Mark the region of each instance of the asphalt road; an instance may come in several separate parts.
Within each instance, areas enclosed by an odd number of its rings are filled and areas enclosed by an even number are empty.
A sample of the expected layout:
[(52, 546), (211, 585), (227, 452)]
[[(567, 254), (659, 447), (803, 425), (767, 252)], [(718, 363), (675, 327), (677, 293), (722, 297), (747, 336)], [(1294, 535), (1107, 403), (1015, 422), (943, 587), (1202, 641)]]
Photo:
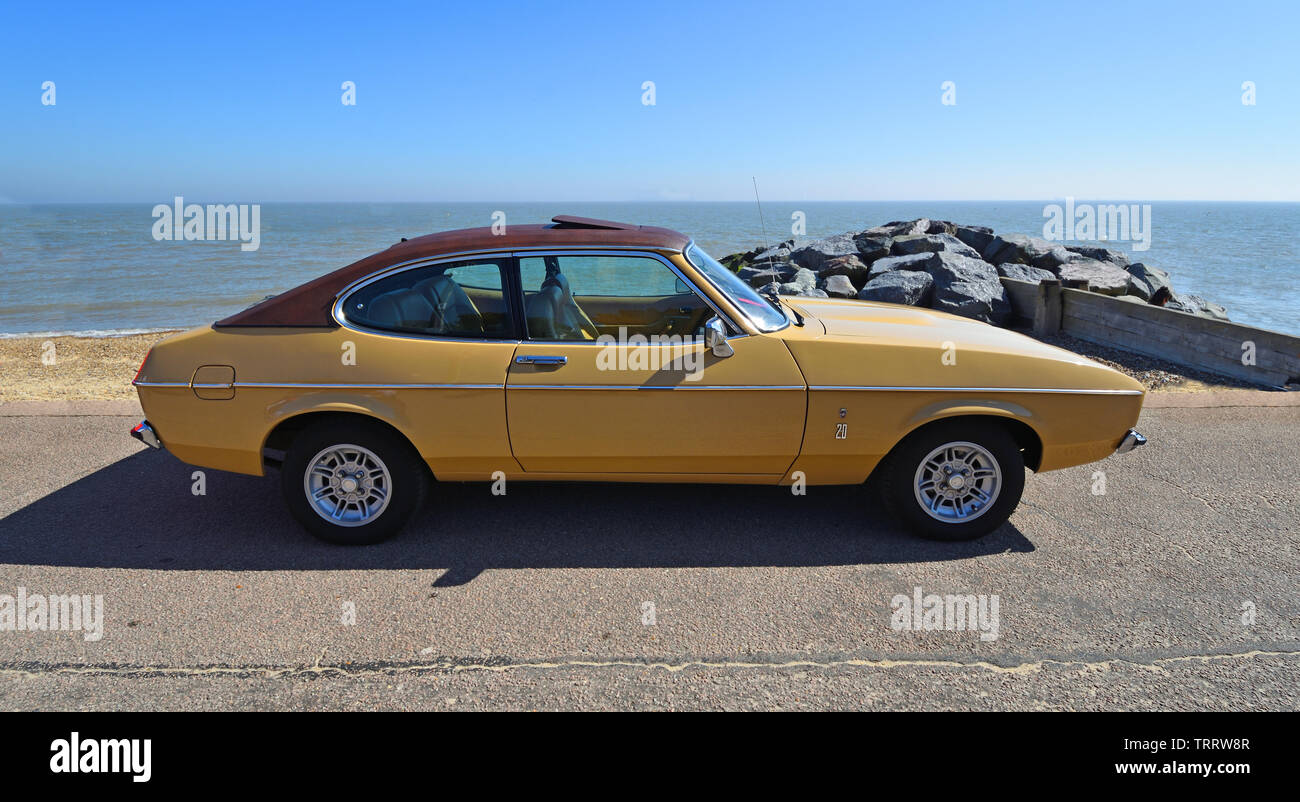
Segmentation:
[[(193, 495), (192, 468), (126, 438), (129, 416), (0, 416), (0, 594), (90, 594), (103, 596), (103, 638), (92, 642), (78, 632), (0, 631), (0, 707), (7, 709), (449, 709), (664, 708), (789, 709), (1296, 709), (1300, 704), (1300, 506), (1295, 458), (1300, 451), (1300, 406), (1277, 408), (1154, 409), (1142, 415), (1149, 446), (1095, 465), (1028, 477), (1025, 498), (1010, 524), (976, 543), (938, 544), (912, 539), (883, 516), (862, 489), (812, 489), (802, 498), (774, 488), (512, 484), (503, 498), (480, 486), (443, 486), (414, 526), (393, 542), (355, 550), (317, 543), (296, 526), (280, 503), (276, 481), (206, 472), (206, 495)], [(891, 627), (892, 598), (927, 593), (998, 596), (997, 638), (967, 630), (899, 631)]]

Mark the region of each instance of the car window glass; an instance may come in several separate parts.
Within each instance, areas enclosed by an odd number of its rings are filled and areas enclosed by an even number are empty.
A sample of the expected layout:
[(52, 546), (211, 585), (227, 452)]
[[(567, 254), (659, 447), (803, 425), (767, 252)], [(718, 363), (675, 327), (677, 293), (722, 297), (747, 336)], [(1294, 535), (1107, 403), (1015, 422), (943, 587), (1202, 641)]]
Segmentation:
[(684, 254), (694, 267), (738, 308), (753, 325), (761, 331), (777, 331), (790, 323), (780, 305), (762, 297), (734, 272), (715, 260), (693, 243)]
[(562, 255), (558, 256), (526, 256), (519, 259), (520, 275), (525, 297), (525, 313), (529, 338), (546, 340), (593, 340), (603, 335), (622, 337), (637, 335), (649, 336), (702, 335), (704, 322), (713, 315), (712, 309), (663, 262), (648, 256)]
[(434, 336), (480, 338), (507, 338), (511, 336), (510, 316), (503, 289), (503, 272), (505, 260), (477, 260), (427, 266), (403, 271), (360, 288), (347, 298), (342, 307), (342, 313), (349, 322), (363, 327), (396, 332)]
[(502, 276), (500, 268), (494, 263), (472, 263), (470, 264), (459, 264), (446, 269), (445, 274), (453, 278), (462, 288), (469, 289), (502, 290)]

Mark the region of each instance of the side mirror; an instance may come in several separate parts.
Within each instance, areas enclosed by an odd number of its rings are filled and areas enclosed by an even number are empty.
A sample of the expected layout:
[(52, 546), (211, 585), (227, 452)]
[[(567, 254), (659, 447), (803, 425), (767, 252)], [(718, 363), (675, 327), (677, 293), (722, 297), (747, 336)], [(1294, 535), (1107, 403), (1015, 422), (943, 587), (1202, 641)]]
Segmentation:
[(713, 316), (704, 325), (704, 343), (716, 357), (724, 358), (734, 355), (734, 350), (727, 340), (727, 334), (726, 327), (719, 317)]

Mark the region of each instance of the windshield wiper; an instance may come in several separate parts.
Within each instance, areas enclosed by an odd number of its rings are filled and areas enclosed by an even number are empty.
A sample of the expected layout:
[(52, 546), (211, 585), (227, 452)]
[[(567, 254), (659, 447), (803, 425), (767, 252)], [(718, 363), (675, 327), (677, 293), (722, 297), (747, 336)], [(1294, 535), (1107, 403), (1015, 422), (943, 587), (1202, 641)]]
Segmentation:
[[(784, 313), (779, 295), (774, 291), (768, 290), (762, 294), (773, 306), (778, 311)], [(804, 326), (804, 317), (792, 306), (785, 304), (785, 308), (789, 308), (795, 318), (794, 324), (799, 327)]]

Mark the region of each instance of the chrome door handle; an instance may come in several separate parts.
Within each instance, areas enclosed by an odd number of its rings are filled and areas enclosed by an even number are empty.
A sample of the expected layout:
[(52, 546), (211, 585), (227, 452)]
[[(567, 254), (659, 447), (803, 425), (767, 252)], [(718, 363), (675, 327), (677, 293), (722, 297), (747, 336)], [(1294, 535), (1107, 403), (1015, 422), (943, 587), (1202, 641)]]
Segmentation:
[(520, 355), (515, 358), (515, 364), (532, 364), (546, 366), (561, 366), (567, 364), (567, 356), (529, 355)]

